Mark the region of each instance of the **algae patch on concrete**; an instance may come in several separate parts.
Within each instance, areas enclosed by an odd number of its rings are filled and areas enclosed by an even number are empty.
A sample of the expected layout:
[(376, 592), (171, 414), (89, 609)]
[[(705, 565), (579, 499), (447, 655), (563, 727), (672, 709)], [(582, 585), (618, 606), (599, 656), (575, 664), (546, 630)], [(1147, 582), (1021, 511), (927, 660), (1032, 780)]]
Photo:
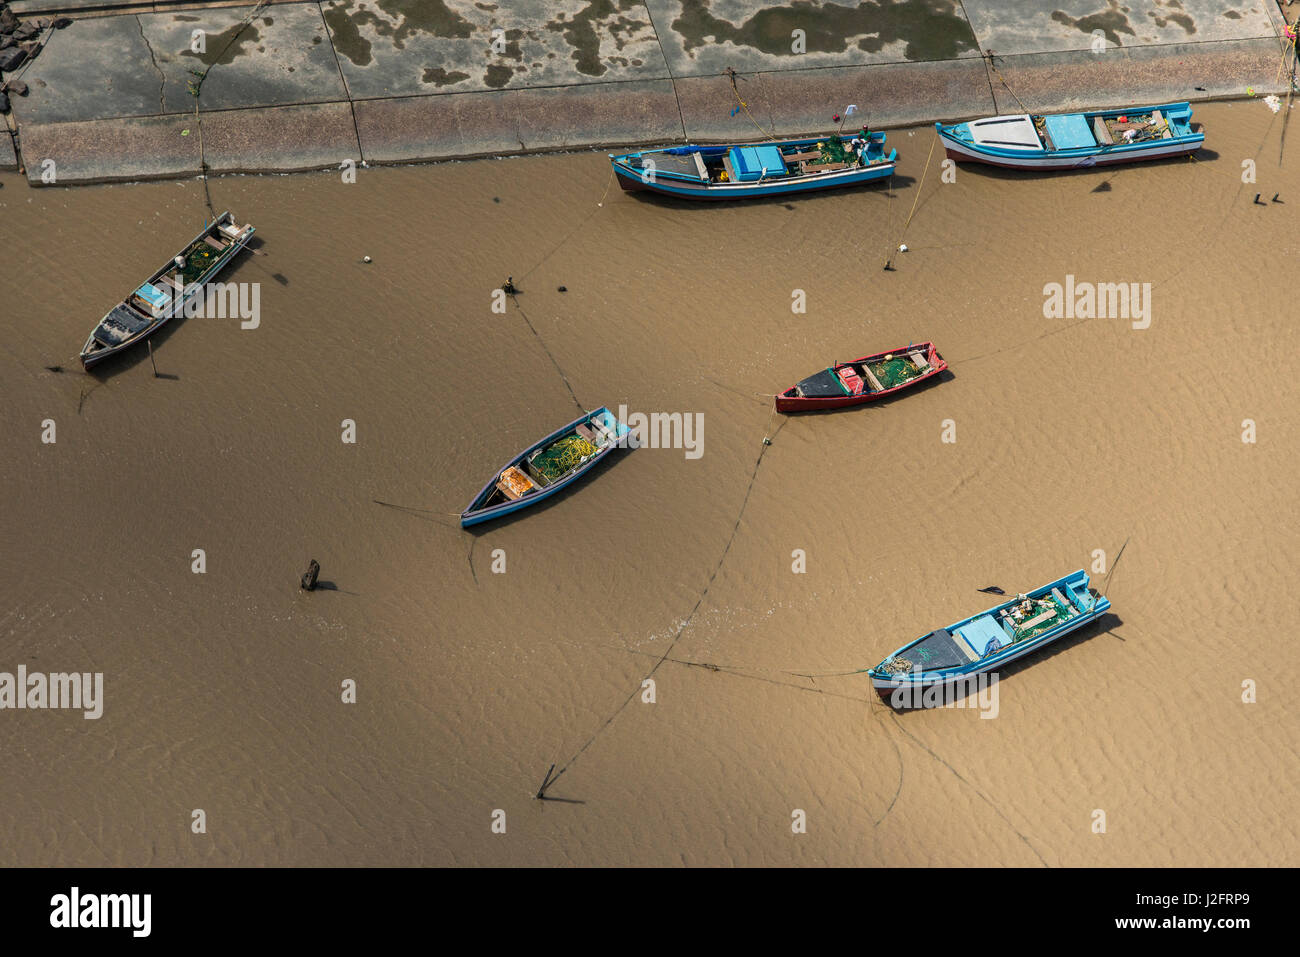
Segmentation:
[[(670, 25), (681, 36), (683, 49), (688, 53), (707, 44), (727, 43), (750, 48), (771, 56), (794, 58), (810, 53), (841, 54), (854, 48), (876, 54), (895, 41), (905, 44), (904, 57), (908, 60), (949, 59), (977, 49), (973, 34), (957, 3), (946, 0), (865, 0), (856, 4), (797, 0), (785, 5), (763, 7), (738, 24), (714, 14), (709, 0), (681, 0), (681, 13)], [(794, 40), (796, 30), (803, 31), (806, 53), (796, 51)]]

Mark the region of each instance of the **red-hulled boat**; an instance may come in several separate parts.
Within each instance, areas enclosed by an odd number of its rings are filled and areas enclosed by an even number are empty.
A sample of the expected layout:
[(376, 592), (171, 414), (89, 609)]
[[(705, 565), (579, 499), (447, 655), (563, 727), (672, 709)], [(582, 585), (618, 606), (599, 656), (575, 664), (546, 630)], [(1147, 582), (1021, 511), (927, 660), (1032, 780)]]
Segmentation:
[(900, 392), (935, 376), (948, 368), (932, 342), (923, 342), (891, 351), (879, 353), (832, 365), (775, 396), (775, 409), (782, 413), (834, 409), (861, 404)]

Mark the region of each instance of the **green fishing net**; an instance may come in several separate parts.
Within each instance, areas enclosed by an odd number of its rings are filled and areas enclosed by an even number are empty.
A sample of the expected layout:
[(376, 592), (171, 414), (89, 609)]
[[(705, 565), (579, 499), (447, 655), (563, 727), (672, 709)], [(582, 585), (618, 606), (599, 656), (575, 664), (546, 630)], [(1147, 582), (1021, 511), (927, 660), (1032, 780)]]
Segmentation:
[(593, 444), (578, 436), (571, 435), (560, 439), (536, 455), (531, 461), (531, 465), (550, 482), (559, 478), (576, 466), (585, 458), (599, 451)]
[(823, 162), (849, 162), (857, 160), (856, 154), (850, 147), (848, 141), (837, 135), (833, 135), (820, 143), (820, 148)]
[[(199, 281), (213, 266), (222, 254), (218, 251), (201, 239), (185, 250), (183, 254), (185, 262), (182, 272), (184, 285), (188, 286)], [(168, 271), (168, 275), (175, 275), (175, 269), (174, 264)]]
[(909, 360), (903, 357), (895, 357), (888, 360), (882, 360), (869, 364), (872, 372), (885, 390), (892, 388), (918, 376), (919, 372), (916, 366)]

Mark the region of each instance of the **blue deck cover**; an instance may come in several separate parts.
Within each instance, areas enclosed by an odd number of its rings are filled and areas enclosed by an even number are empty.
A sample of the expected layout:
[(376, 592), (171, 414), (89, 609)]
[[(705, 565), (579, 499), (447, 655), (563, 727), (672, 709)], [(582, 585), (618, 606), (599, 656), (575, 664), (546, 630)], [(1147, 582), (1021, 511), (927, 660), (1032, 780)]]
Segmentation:
[(1009, 643), (1009, 639), (1006, 633), (997, 623), (994, 618), (988, 615), (982, 615), (957, 629), (957, 633), (970, 645), (977, 655), (982, 657), (989, 652), (994, 641), (998, 642), (999, 646)]
[(758, 181), (762, 176), (765, 167), (769, 177), (786, 174), (787, 170), (780, 149), (774, 146), (765, 145), (754, 147), (736, 147), (730, 149), (729, 156), (738, 181)]
[(1080, 114), (1045, 116), (1045, 124), (1052, 142), (1058, 150), (1093, 148), (1097, 145), (1096, 140), (1084, 115)]
[(137, 294), (155, 309), (160, 310), (164, 309), (170, 301), (170, 298), (163, 292), (149, 283), (146, 283), (137, 290)]

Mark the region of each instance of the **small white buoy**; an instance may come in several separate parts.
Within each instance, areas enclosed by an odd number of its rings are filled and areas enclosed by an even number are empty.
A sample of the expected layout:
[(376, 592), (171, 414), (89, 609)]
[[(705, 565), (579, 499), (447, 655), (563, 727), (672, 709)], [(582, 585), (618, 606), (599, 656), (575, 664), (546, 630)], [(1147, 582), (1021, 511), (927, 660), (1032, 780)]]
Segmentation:
[(907, 252), (908, 248), (906, 244), (900, 244), (899, 249), (900, 252)]
[(369, 257), (368, 255), (363, 257), (363, 262), (368, 264), (372, 261), (370, 255)]

